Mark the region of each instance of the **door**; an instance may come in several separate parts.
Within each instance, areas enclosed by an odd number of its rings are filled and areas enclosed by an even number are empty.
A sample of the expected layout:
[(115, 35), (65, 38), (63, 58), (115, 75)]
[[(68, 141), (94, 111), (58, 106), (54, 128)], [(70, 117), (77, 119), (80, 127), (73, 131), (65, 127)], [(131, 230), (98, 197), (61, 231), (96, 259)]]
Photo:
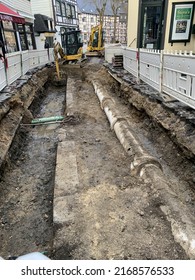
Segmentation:
[(141, 13), (140, 30), (140, 34), (139, 47), (142, 48), (161, 49), (162, 37), (162, 32), (164, 20), (164, 1), (155, 0), (151, 1), (146, 1), (142, 1)]

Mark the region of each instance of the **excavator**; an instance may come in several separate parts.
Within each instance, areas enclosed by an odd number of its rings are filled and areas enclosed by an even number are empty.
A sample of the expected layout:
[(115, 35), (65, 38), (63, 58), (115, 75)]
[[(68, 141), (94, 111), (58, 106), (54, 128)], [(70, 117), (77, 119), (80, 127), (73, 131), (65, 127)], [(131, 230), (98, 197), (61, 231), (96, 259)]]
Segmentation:
[(91, 28), (91, 32), (89, 40), (87, 49), (86, 56), (97, 56), (99, 57), (104, 56), (104, 32), (101, 24)]
[(81, 67), (83, 67), (84, 63), (86, 60), (83, 53), (83, 44), (82, 40), (81, 31), (79, 30), (74, 30), (63, 33), (63, 37), (62, 46), (61, 45), (55, 38), (54, 41), (54, 56), (56, 67), (56, 68), (58, 79), (60, 79), (59, 63), (59, 59), (60, 57), (63, 62), (63, 64), (67, 64), (71, 63), (73, 64), (77, 64)]

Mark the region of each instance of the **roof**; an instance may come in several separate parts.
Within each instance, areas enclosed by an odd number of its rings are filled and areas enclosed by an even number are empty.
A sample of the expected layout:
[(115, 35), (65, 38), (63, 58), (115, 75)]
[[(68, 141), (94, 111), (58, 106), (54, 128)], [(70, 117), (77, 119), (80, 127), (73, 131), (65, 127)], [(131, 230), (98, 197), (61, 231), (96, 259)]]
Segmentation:
[(49, 20), (52, 21), (53, 21), (53, 19), (45, 15), (39, 14), (35, 14), (34, 17), (35, 17), (34, 26), (34, 31), (38, 33), (50, 32), (54, 33), (57, 31), (53, 30), (50, 30), (47, 25), (45, 21)]

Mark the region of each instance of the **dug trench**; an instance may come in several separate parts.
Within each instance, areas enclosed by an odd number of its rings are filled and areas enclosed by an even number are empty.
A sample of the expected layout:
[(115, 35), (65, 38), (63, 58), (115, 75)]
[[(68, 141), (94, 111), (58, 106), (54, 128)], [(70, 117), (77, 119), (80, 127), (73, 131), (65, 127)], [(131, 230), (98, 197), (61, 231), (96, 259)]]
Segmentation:
[[(57, 87), (52, 83), (54, 67), (45, 68), (31, 74), (24, 84), (18, 86), (10, 98), (6, 99), (1, 108), (1, 141), (0, 219), (0, 255), (5, 259), (35, 251), (44, 252), (52, 259), (195, 259), (194, 244), (194, 169), (193, 112), (188, 110), (188, 121), (184, 116), (185, 108), (181, 108), (184, 115), (180, 116), (159, 101), (145, 95), (129, 83), (114, 77), (108, 73), (108, 69), (98, 64), (88, 64), (82, 69), (72, 69), (66, 66), (62, 68), (63, 78), (68, 77), (66, 86)], [(121, 116), (126, 116), (129, 125), (142, 147), (153, 157), (157, 159), (163, 170), (163, 177), (159, 170), (154, 168), (160, 179), (158, 183), (148, 175), (140, 177), (132, 172), (131, 165), (135, 155), (126, 151), (120, 143), (102, 108), (93, 86), (93, 80), (100, 84), (102, 90), (109, 94)], [(59, 123), (32, 125), (30, 121), (34, 118), (57, 116), (64, 116), (64, 120)]]

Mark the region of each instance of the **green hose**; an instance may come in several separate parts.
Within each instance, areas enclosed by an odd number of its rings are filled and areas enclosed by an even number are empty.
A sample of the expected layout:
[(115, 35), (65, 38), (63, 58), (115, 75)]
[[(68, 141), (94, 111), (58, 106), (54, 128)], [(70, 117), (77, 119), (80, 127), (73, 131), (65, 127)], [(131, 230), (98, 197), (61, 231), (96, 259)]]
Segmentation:
[(54, 121), (59, 121), (64, 119), (64, 117), (62, 116), (55, 116), (51, 117), (47, 117), (43, 118), (34, 119), (30, 122), (33, 124), (42, 123)]

